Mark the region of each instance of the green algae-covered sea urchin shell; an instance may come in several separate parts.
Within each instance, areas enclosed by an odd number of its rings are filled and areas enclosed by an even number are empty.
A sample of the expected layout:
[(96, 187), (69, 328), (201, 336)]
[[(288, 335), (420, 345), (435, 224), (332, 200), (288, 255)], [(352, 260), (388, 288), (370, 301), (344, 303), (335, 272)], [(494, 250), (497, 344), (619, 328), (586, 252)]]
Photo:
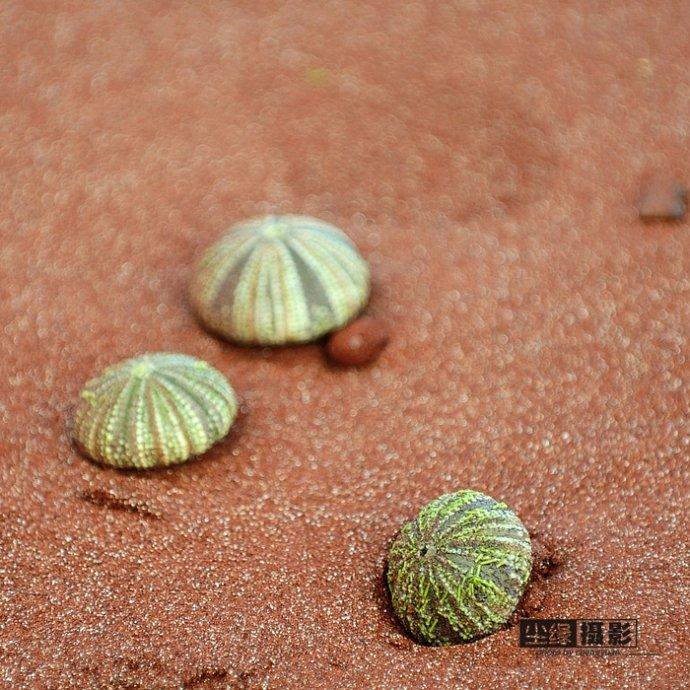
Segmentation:
[(367, 302), (370, 290), (368, 266), (348, 237), (337, 228), (323, 221), (300, 215), (274, 215), (247, 220), (236, 225), (205, 253), (199, 264), (191, 288), (191, 302), (201, 321), (211, 330), (233, 341), (246, 344), (279, 345), (312, 341), (342, 326), (354, 318)]
[(101, 463), (122, 468), (148, 468), (178, 464), (202, 453), (227, 434), (236, 416), (238, 404), (234, 391), (224, 376), (205, 362), (187, 355), (167, 353), (151, 353), (123, 361), (106, 369), (101, 376), (88, 382), (82, 392), (74, 417), (73, 433), (76, 443), (88, 456)]
[(531, 573), (532, 555), (529, 534), (517, 516), (504, 505), (479, 492), (463, 490), (439, 497), (424, 507), (414, 521), (404, 526), (390, 549), (387, 577), (395, 613), (412, 636), (420, 642), (436, 646), (466, 642), (496, 631), (506, 623), (516, 608)]

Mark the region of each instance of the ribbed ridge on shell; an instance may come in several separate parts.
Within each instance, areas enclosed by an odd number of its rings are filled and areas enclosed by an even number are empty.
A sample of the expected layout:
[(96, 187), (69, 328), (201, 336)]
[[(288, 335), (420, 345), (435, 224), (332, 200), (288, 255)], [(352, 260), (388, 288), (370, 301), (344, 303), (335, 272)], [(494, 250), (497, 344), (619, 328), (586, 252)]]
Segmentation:
[(496, 631), (504, 625), (515, 610), (530, 576), (532, 559), (529, 535), (519, 518), (503, 504), (479, 492), (464, 490), (441, 496), (423, 508), (416, 519), (402, 528), (389, 553), (388, 580), (394, 611), (404, 626), (418, 641), (432, 645), (445, 645), (469, 641)]
[(191, 289), (191, 302), (201, 321), (211, 330), (231, 340), (247, 344), (278, 345), (311, 341), (344, 325), (357, 315), (368, 300), (370, 288), (368, 266), (348, 237), (333, 225), (306, 216), (284, 215), (251, 219), (238, 224), (207, 251), (198, 265)]
[(190, 356), (170, 353), (151, 353), (127, 360), (106, 369), (101, 376), (88, 382), (83, 391), (74, 417), (73, 434), (77, 445), (93, 460), (116, 467), (147, 468), (177, 464), (202, 453), (228, 433), (237, 413), (237, 401), (234, 391), (224, 376), (205, 362)]

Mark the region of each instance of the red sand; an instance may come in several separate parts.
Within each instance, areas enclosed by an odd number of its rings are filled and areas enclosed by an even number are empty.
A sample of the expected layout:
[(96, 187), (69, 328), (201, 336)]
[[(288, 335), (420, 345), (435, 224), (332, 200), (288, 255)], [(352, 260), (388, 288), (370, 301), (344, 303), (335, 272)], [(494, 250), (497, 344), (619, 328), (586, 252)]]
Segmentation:
[[(328, 0), (320, 2), (52, 2), (6, 0), (0, 4), (2, 110), (0, 116), (1, 405), (0, 682), (3, 688), (100, 689), (341, 688), (687, 688), (690, 582), (688, 547), (690, 265), (688, 223), (643, 225), (636, 217), (640, 179), (651, 171), (690, 181), (687, 147), (690, 89), (688, 26), (684, 2), (504, 0), (411, 3)], [(466, 486), (509, 502), (529, 528), (562, 552), (563, 562), (539, 594), (541, 617), (638, 617), (641, 656), (544, 658), (519, 648), (515, 626), (469, 646), (430, 650), (407, 639), (392, 616), (383, 579), (386, 551), (399, 527), (433, 497)], [(368, 311), (389, 327), (392, 341), (374, 365), (359, 371), (329, 367), (319, 345), (272, 351), (237, 349), (202, 332), (189, 310), (185, 295), (193, 259), (235, 220), (269, 211), (308, 213), (342, 226), (372, 265), (376, 289)], [(140, 474), (99, 468), (76, 453), (69, 439), (69, 418), (82, 384), (107, 364), (156, 349), (201, 356), (226, 373), (243, 399), (243, 413), (230, 437), (201, 459), (172, 470)]]

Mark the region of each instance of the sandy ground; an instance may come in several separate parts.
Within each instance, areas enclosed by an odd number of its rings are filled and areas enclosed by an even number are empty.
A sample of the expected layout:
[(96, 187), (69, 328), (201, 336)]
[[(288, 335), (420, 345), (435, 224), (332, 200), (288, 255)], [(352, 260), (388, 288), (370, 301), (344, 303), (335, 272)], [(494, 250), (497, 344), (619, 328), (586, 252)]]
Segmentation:
[[(0, 684), (2, 688), (189, 690), (276, 688), (383, 689), (688, 687), (688, 506), (690, 261), (687, 224), (641, 224), (636, 207), (641, 180), (652, 171), (690, 180), (687, 146), (690, 99), (688, 23), (683, 2), (504, 0), (409, 3), (337, 0), (293, 2), (3, 1), (0, 5), (0, 370), (0, 518)], [(533, 534), (558, 552), (562, 564), (541, 586), (534, 614), (546, 618), (638, 618), (639, 654), (613, 657), (541, 657), (519, 646), (516, 626), (473, 644), (439, 650), (422, 647), (407, 638), (392, 615), (383, 577), (387, 549), (400, 526), (432, 498), (458, 488), (473, 488), (509, 502)], [(200, 330), (185, 297), (194, 259), (234, 221), (270, 211), (314, 214), (345, 229), (371, 264), (375, 288), (368, 312), (382, 320), (392, 333), (389, 346), (372, 367), (340, 370), (327, 364), (320, 344), (274, 351), (233, 348)], [(139, 474), (99, 468), (75, 452), (68, 435), (71, 413), (83, 383), (107, 365), (144, 351), (180, 351), (206, 359), (228, 376), (243, 400), (240, 418), (229, 437), (201, 459), (175, 469)]]

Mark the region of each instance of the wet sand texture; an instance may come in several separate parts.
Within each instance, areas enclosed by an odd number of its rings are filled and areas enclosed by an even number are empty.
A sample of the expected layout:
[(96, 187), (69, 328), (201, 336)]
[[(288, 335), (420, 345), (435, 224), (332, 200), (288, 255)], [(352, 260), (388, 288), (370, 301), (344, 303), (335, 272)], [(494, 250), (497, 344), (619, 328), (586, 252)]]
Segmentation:
[[(687, 673), (688, 621), (688, 341), (690, 273), (688, 222), (644, 224), (638, 217), (639, 182), (651, 169), (688, 184), (687, 137), (690, 51), (682, 3), (521, 1), (451, 2), (115, 2), (0, 2), (2, 106), (0, 113), (0, 362), (0, 519), (0, 686), (17, 689), (415, 688), (468, 687), (677, 687)], [(562, 553), (562, 565), (529, 596), (540, 617), (638, 617), (641, 656), (626, 658), (541, 658), (519, 647), (515, 626), (468, 646), (432, 650), (411, 642), (393, 617), (384, 581), (385, 555), (398, 529), (435, 496), (461, 488), (472, 488), (508, 502), (530, 531)], [(194, 260), (234, 222), (267, 212), (312, 214), (345, 229), (371, 265), (374, 289), (367, 313), (386, 322), (391, 341), (374, 364), (360, 370), (328, 366), (320, 344), (271, 351), (233, 347), (202, 331), (188, 307), (187, 292)], [(177, 468), (141, 474), (99, 468), (72, 448), (69, 425), (79, 391), (104, 366), (147, 351), (178, 351), (204, 359), (226, 375), (241, 398), (240, 416), (229, 436), (200, 459)]]

